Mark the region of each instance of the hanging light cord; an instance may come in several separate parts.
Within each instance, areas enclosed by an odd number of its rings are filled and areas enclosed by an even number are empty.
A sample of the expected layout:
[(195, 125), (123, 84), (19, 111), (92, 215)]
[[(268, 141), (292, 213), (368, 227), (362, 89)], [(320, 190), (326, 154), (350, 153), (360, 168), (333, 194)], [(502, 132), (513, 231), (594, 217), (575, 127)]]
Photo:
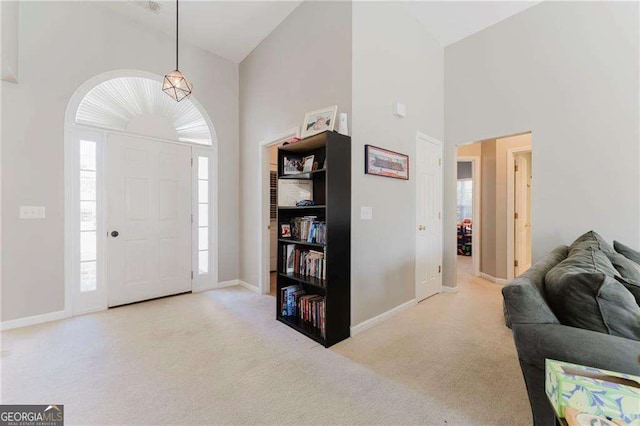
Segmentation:
[(179, 34), (178, 30), (179, 20), (179, 6), (178, 4), (179, 0), (176, 0), (176, 70), (179, 70), (178, 63), (178, 50)]

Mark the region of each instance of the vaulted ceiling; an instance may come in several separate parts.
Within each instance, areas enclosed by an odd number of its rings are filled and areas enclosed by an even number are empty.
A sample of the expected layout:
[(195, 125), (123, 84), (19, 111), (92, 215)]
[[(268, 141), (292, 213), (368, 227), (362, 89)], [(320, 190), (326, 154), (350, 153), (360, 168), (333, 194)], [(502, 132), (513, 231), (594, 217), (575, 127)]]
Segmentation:
[[(240, 62), (290, 14), (302, 1), (291, 1), (264, 0), (260, 1), (207, 1), (181, 0), (180, 5), (180, 38), (194, 45), (235, 62)], [(407, 6), (411, 12), (439, 42), (443, 47), (451, 44), (539, 3), (539, 1), (407, 1)], [(100, 2), (102, 6), (143, 25), (171, 35), (175, 34), (175, 1), (130, 1)]]
[(478, 32), (541, 2), (540, 0), (509, 1), (503, 0), (492, 1), (409, 1), (407, 4), (412, 13), (439, 42), (443, 46), (447, 46)]
[[(240, 62), (296, 8), (302, 1), (192, 1), (182, 0), (180, 4), (180, 39), (235, 62)], [(101, 5), (138, 23), (175, 36), (175, 23), (176, 1), (113, 1), (111, 2), (100, 2)], [(155, 12), (148, 6), (154, 3), (160, 7)]]

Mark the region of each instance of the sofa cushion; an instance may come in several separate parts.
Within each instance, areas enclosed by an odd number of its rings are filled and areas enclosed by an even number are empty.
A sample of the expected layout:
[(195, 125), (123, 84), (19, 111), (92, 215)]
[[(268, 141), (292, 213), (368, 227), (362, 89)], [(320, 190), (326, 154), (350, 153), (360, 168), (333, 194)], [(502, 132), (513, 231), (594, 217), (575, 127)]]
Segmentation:
[(614, 241), (614, 247), (615, 251), (619, 253), (638, 264), (640, 264), (640, 252), (637, 251), (617, 241)]
[(630, 278), (622, 277), (615, 277), (634, 297), (637, 303), (640, 307), (640, 280), (635, 280)]
[(614, 267), (619, 273), (622, 277), (631, 279), (635, 281), (640, 282), (640, 264), (633, 261), (621, 254), (616, 252), (607, 252), (606, 255), (611, 262)]
[(620, 283), (615, 279), (600, 272), (594, 272), (552, 273), (553, 269), (547, 276), (548, 280), (546, 286), (552, 308), (562, 324), (636, 340), (640, 340), (640, 307), (631, 293)]
[(605, 241), (599, 234), (594, 231), (589, 231), (576, 239), (569, 248), (569, 257), (575, 252), (583, 249), (590, 248), (595, 248), (607, 252), (614, 252), (614, 247)]
[(580, 249), (576, 248), (572, 251), (570, 249), (568, 257), (553, 268), (545, 275), (545, 287), (548, 287), (549, 279), (553, 279), (561, 275), (572, 274), (580, 272), (601, 272), (606, 275), (612, 277), (620, 275), (607, 256), (602, 250), (592, 247), (584, 247)]

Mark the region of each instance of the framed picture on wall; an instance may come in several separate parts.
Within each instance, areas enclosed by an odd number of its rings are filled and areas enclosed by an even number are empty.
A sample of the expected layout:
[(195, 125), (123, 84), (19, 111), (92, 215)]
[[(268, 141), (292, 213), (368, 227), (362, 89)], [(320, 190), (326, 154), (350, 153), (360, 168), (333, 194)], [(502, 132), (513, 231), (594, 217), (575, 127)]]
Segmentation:
[(403, 154), (370, 145), (365, 145), (365, 174), (369, 174), (405, 180), (409, 180), (409, 159), (408, 155)]
[(335, 127), (335, 123), (338, 105), (334, 105), (306, 113), (303, 123), (301, 137), (303, 138), (317, 134), (326, 131), (333, 131)]

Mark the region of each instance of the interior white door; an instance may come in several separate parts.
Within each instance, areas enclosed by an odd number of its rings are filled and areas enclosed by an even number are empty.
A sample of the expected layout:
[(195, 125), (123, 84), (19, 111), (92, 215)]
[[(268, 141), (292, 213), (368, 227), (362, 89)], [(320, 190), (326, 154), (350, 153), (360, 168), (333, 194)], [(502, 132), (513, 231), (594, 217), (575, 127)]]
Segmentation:
[(107, 145), (107, 261), (108, 305), (113, 306), (191, 291), (191, 148), (181, 145), (157, 142), (124, 135), (110, 135)]
[(515, 190), (514, 199), (515, 204), (514, 233), (514, 245), (515, 249), (514, 258), (514, 276), (517, 276), (528, 270), (531, 265), (529, 242), (530, 228), (530, 212), (528, 200), (530, 191), (529, 184), (529, 178), (530, 174), (529, 167), (529, 162), (526, 154), (514, 155), (515, 172), (514, 176), (515, 182), (514, 186)]
[(442, 257), (442, 170), (441, 166), (442, 150), (442, 145), (418, 135), (415, 166), (416, 172), (416, 226), (417, 230), (416, 239), (416, 299), (420, 301), (441, 291), (442, 283), (441, 267)]

